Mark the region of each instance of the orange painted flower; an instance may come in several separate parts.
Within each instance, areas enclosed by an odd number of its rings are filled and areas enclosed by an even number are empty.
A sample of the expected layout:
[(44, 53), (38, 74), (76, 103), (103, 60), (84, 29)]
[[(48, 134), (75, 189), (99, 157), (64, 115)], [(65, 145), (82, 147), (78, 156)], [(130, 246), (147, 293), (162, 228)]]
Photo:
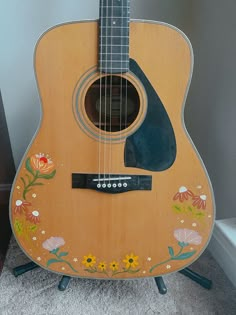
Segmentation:
[(173, 198), (173, 200), (179, 200), (180, 202), (184, 202), (184, 200), (188, 200), (190, 196), (192, 199), (194, 196), (194, 194), (184, 186), (181, 186), (178, 191)]
[(207, 196), (205, 195), (201, 195), (199, 196), (195, 196), (193, 197), (193, 201), (192, 205), (195, 206), (199, 209), (206, 209), (206, 202)]
[(138, 264), (138, 259), (139, 257), (134, 255), (132, 252), (130, 255), (126, 255), (125, 259), (123, 259), (123, 261), (126, 265), (126, 267), (127, 269), (132, 267), (132, 268), (136, 267), (139, 263)]
[(31, 203), (24, 200), (23, 201), (19, 199), (17, 200), (16, 200), (14, 209), (14, 213), (17, 214), (22, 214), (24, 212), (26, 213), (28, 210), (28, 208), (26, 207), (31, 206)]
[(26, 220), (27, 220), (35, 224), (39, 223), (40, 221), (40, 219), (39, 212), (36, 210), (28, 212), (27, 212), (26, 216)]
[(48, 174), (52, 172), (55, 166), (52, 160), (47, 155), (40, 153), (38, 154), (34, 154), (36, 155), (31, 156), (30, 161), (31, 165), (34, 170), (38, 171), (43, 174)]

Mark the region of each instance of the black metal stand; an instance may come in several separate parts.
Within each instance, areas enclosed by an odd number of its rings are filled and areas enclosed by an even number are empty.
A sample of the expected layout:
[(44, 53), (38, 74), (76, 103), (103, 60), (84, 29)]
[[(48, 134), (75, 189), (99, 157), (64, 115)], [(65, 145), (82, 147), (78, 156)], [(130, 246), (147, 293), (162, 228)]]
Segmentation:
[[(203, 287), (209, 290), (211, 289), (212, 285), (212, 281), (202, 276), (188, 268), (186, 268), (178, 272), (186, 276), (192, 280), (199, 284)], [(159, 291), (159, 293), (163, 295), (167, 293), (167, 289), (165, 285), (164, 281), (162, 277), (156, 277), (154, 278)]]
[[(188, 268), (186, 268), (178, 272), (188, 277), (205, 288), (209, 290), (211, 289), (212, 285), (212, 281), (200, 275)], [(38, 265), (33, 262), (31, 262), (24, 265), (19, 266), (14, 268), (13, 271), (14, 276), (17, 277), (29, 271), (39, 267)], [(159, 291), (159, 293), (163, 295), (167, 293), (167, 289), (163, 279), (163, 277), (154, 277), (155, 281)], [(71, 277), (67, 276), (62, 276), (62, 277), (59, 283), (58, 288), (61, 292), (62, 291), (66, 290), (71, 279)]]

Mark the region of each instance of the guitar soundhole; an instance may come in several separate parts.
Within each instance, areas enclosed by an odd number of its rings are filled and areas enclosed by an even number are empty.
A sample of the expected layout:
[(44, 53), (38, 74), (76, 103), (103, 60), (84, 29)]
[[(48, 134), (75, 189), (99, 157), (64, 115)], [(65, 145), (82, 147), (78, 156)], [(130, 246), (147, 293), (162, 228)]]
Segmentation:
[(85, 110), (91, 122), (98, 128), (108, 132), (117, 132), (128, 128), (135, 120), (138, 115), (140, 107), (140, 102), (138, 92), (131, 82), (122, 77), (113, 75), (105, 76), (95, 81), (88, 89), (85, 99)]

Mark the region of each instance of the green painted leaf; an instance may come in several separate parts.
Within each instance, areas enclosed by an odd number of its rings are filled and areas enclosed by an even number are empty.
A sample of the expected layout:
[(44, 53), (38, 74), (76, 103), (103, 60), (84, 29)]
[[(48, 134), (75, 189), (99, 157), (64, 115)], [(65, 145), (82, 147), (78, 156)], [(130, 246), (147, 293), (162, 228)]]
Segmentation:
[(69, 255), (68, 254), (68, 252), (61, 252), (61, 254), (60, 252), (58, 256), (61, 257)]
[(180, 206), (176, 205), (174, 205), (174, 210), (178, 211), (179, 212), (183, 211), (182, 210), (182, 208)]
[(130, 269), (128, 270), (127, 271), (127, 272), (132, 274), (136, 273), (140, 271), (140, 269), (136, 270), (132, 270)]
[(23, 229), (23, 225), (22, 222), (16, 219), (14, 223), (14, 227), (16, 231), (19, 235), (22, 235), (24, 227)]
[(38, 227), (35, 225), (33, 225), (29, 227), (30, 231), (35, 232), (36, 231)]
[(26, 183), (23, 177), (21, 177), (21, 179), (24, 185), (25, 188), (26, 184)]
[(40, 178), (47, 179), (51, 179), (55, 176), (56, 172), (56, 171), (55, 169), (52, 173), (48, 174), (39, 174), (38, 178), (39, 177)]
[(174, 251), (172, 247), (168, 247), (169, 253), (171, 257), (174, 256)]
[(25, 164), (27, 170), (34, 176), (35, 176), (34, 172), (31, 166), (30, 159), (30, 157), (28, 157)]
[(98, 271), (97, 270), (85, 269), (84, 270), (90, 273), (94, 273)]
[(55, 249), (51, 251), (49, 252), (53, 254), (58, 254), (56, 253), (60, 250), (59, 249), (60, 248)]
[(191, 213), (193, 211), (192, 207), (188, 206), (188, 209)]
[(197, 251), (194, 251), (190, 252), (184, 253), (176, 257), (171, 258), (174, 260), (182, 260), (187, 259), (193, 256), (196, 252)]
[(36, 183), (31, 184), (31, 186), (41, 186), (45, 184), (38, 182), (34, 182)]
[(182, 242), (178, 242), (178, 245), (181, 247), (185, 247), (189, 245), (188, 243)]
[(62, 262), (60, 260), (54, 259), (50, 259), (49, 261), (48, 259), (47, 266), (47, 267), (54, 263)]

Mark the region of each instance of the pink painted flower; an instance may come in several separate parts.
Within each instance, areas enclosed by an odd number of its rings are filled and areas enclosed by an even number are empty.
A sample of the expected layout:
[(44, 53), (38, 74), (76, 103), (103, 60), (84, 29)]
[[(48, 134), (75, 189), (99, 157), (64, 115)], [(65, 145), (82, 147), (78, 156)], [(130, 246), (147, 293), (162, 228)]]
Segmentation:
[(192, 205), (195, 206), (199, 209), (206, 209), (206, 202), (207, 196), (205, 195), (201, 195), (199, 196), (195, 196), (193, 197), (193, 201)]
[(185, 229), (176, 229), (174, 232), (174, 236), (180, 243), (184, 243), (186, 247), (189, 244), (197, 245), (201, 244), (202, 240), (202, 236), (199, 235), (199, 233), (193, 230)]
[(39, 211), (38, 210), (34, 210), (34, 211), (27, 212), (26, 216), (26, 220), (27, 220), (35, 224), (39, 223), (40, 221)]
[(16, 214), (19, 213), (17, 214), (22, 214), (24, 212), (26, 213), (28, 210), (28, 208), (26, 207), (31, 206), (31, 203), (24, 200), (17, 199), (19, 200), (16, 200), (14, 209), (14, 213)]
[(52, 237), (48, 239), (42, 244), (43, 248), (44, 248), (49, 251), (52, 251), (64, 245), (65, 243), (64, 239), (61, 237)]
[(184, 186), (181, 186), (178, 191), (173, 198), (173, 200), (180, 200), (178, 201), (183, 202), (184, 200), (188, 200), (190, 196), (192, 199), (194, 196), (194, 194)]
[(47, 155), (40, 153), (38, 154), (32, 155), (30, 159), (31, 165), (33, 169), (38, 171), (43, 174), (48, 174), (52, 172), (54, 168), (54, 164), (52, 160)]

